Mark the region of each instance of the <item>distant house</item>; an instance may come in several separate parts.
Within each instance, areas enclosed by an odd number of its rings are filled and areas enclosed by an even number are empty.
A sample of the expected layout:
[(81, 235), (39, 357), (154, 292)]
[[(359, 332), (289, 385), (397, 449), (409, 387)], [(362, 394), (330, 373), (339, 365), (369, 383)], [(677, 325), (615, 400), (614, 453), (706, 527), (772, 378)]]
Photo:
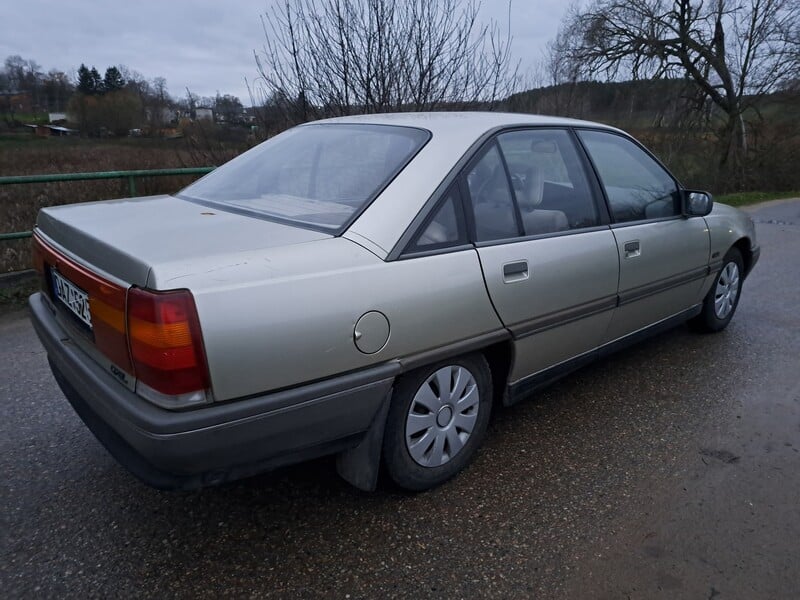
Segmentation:
[(75, 135), (79, 133), (78, 130), (56, 125), (34, 124), (25, 124), (25, 127), (29, 127), (37, 137), (66, 136)]
[(0, 111), (12, 113), (16, 112), (27, 113), (33, 112), (31, 92), (27, 92), (11, 90), (12, 91), (0, 91)]
[(257, 114), (258, 107), (245, 107), (244, 110), (243, 116), (245, 123), (252, 124), (256, 123), (257, 119)]
[(154, 108), (146, 108), (146, 119), (152, 124), (159, 126), (170, 124), (178, 120), (180, 113), (174, 109), (167, 107), (158, 107)]
[(208, 120), (213, 121), (214, 117), (213, 109), (205, 107), (196, 107), (195, 110), (195, 120), (199, 121), (202, 120)]
[(54, 124), (58, 124), (66, 122), (67, 118), (66, 113), (62, 112), (48, 112), (49, 123)]

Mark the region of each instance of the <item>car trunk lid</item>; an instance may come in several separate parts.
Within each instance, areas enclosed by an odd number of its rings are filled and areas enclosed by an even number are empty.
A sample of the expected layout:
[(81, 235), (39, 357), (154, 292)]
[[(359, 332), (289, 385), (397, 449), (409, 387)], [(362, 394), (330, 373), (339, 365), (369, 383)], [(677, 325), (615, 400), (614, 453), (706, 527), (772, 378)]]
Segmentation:
[(171, 196), (154, 196), (143, 198), (96, 202), (46, 208), (41, 210), (37, 219), (37, 230), (93, 270), (108, 275), (130, 285), (146, 286), (150, 269), (156, 264), (197, 261), (198, 257), (240, 253), (259, 249), (307, 242), (332, 237), (328, 234), (201, 205)]
[(212, 400), (201, 330), (192, 293), (171, 281), (159, 291), (151, 282), (151, 273), (161, 265), (180, 266), (185, 270), (213, 270), (213, 265), (224, 258), (267, 248), (298, 244), (332, 237), (323, 233), (201, 206), (170, 196), (82, 204), (42, 209), (38, 216), (33, 245), (34, 263), (42, 278), (42, 288), (57, 319), (70, 333), (70, 339), (121, 383), (155, 403), (171, 409)]

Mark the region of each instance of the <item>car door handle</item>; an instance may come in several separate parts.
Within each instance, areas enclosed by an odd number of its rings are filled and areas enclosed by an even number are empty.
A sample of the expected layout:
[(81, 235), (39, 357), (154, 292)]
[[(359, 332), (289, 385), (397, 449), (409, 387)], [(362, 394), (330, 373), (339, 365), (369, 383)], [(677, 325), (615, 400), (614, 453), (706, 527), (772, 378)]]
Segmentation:
[(640, 243), (639, 239), (625, 242), (624, 247), (624, 254), (625, 258), (631, 258), (635, 257), (640, 256), (641, 252)]
[(527, 279), (529, 275), (528, 262), (525, 260), (508, 263), (503, 266), (503, 279), (505, 283), (510, 283)]

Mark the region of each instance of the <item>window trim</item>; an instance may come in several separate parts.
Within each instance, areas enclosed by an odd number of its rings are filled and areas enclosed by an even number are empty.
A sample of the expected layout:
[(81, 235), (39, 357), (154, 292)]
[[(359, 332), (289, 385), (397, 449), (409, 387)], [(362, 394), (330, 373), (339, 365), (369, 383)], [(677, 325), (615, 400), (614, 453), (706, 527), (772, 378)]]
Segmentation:
[(596, 165), (584, 143), (580, 135), (580, 131), (588, 131), (613, 135), (629, 141), (639, 148), (659, 166), (675, 184), (677, 193), (683, 194), (685, 188), (681, 183), (654, 153), (629, 134), (618, 130), (584, 126), (572, 128), (576, 139), (591, 169), (600, 191), (610, 218), (610, 229), (616, 229), (621, 227), (639, 225), (650, 223), (686, 218), (682, 211), (677, 214), (664, 217), (647, 218), (628, 221), (618, 221), (614, 215), (605, 187)]
[[(467, 248), (476, 248), (551, 237), (558, 237), (602, 230), (614, 224), (602, 185), (593, 165), (575, 130), (582, 129), (615, 133), (615, 130), (599, 127), (577, 126), (566, 124), (538, 125), (518, 124), (500, 126), (487, 130), (466, 150), (434, 191), (387, 255), (386, 262), (403, 259), (422, 257), (448, 252), (460, 251)], [(571, 229), (565, 231), (507, 238), (476, 243), (475, 227), (473, 211), (465, 206), (468, 200), (466, 185), (466, 173), (501, 134), (516, 131), (540, 131), (543, 130), (556, 130), (568, 132), (588, 183), (591, 200), (598, 212), (599, 225), (591, 227)], [(418, 235), (418, 230), (436, 208), (442, 196), (446, 195), (453, 184), (459, 185), (462, 210), (466, 218), (469, 246), (456, 246), (433, 251), (419, 252), (410, 252), (411, 241)], [(509, 182), (516, 211), (519, 211), (513, 186)], [(499, 149), (504, 160), (503, 149)], [(636, 142), (646, 151), (648, 150)]]
[(475, 246), (468, 242), (467, 244), (455, 245), (434, 249), (422, 251), (413, 251), (405, 252), (399, 256), (396, 260), (400, 261), (433, 256), (458, 252), (466, 250), (474, 250)]
[[(517, 226), (517, 238), (525, 236), (524, 225), (516, 191), (514, 187), (509, 166), (505, 156), (505, 154), (499, 141), (499, 137), (507, 132), (497, 133), (493, 140), (493, 145), (497, 150), (504, 168), (504, 172), (506, 176), (506, 181), (511, 194), (512, 202), (514, 208), (515, 222)], [(471, 201), (469, 206), (473, 209), (472, 211), (474, 214), (474, 206)], [(477, 235), (476, 242), (477, 244)]]
[[(470, 204), (470, 209), (464, 208), (467, 215), (472, 217), (470, 233), (472, 242), (476, 248), (507, 244), (512, 242), (557, 237), (604, 229), (613, 223), (601, 182), (595, 173), (593, 164), (588, 162), (588, 156), (579, 139), (574, 127), (569, 125), (536, 125), (532, 126), (518, 125), (496, 129), (486, 143), (487, 149), (493, 142), (497, 147), (506, 166), (506, 175), (515, 207), (515, 216), (520, 232), (519, 236), (477, 242), (471, 199), (465, 192), (463, 201)], [(499, 136), (507, 133), (521, 131), (540, 131), (549, 130), (564, 131), (572, 144), (579, 162), (578, 166), (586, 180), (591, 201), (597, 211), (598, 225), (540, 234), (525, 235), (522, 227), (521, 216), (515, 191), (512, 184), (502, 148), (498, 141)], [(459, 176), (462, 180), (466, 180), (466, 172), (485, 154), (482, 149), (463, 167)], [(601, 131), (608, 131), (603, 128), (585, 128)], [(466, 188), (466, 182), (461, 186)]]
[[(506, 131), (502, 131), (495, 134), (492, 138), (468, 163), (459, 174), (462, 184), (461, 186), (465, 213), (470, 215), (470, 222), (469, 239), (474, 244), (482, 243), (477, 240), (477, 228), (474, 211), (474, 204), (467, 179), (469, 171), (473, 168), (494, 148), (498, 153), (504, 171), (506, 182), (510, 192), (511, 201), (514, 209), (514, 220), (518, 235), (507, 238), (499, 238), (499, 240), (514, 239), (519, 239), (524, 233), (521, 215), (509, 170), (503, 153), (497, 140), (500, 134)], [(496, 240), (486, 240), (491, 242)]]
[[(424, 134), (424, 138), (416, 150), (409, 155), (394, 171), (390, 172), (382, 182), (350, 216), (340, 225), (336, 227), (327, 227), (319, 224), (297, 221), (277, 215), (273, 215), (253, 209), (229, 204), (223, 201), (206, 199), (185, 195), (184, 191), (199, 180), (188, 185), (172, 195), (177, 198), (211, 208), (286, 225), (319, 232), (335, 237), (341, 237), (374, 202), (416, 158), (428, 144), (434, 135), (429, 129), (417, 126), (374, 123), (343, 122), (339, 123), (321, 122), (311, 122), (298, 125), (291, 129), (314, 127), (338, 127), (353, 126), (367, 128), (390, 128), (415, 130)], [(270, 141), (266, 139), (262, 144)]]
[[(411, 240), (416, 236), (418, 227), (426, 220), (429, 213), (434, 210), (441, 197), (446, 194), (454, 183), (460, 184), (460, 177), (464, 168), (472, 158), (495, 133), (504, 127), (496, 127), (485, 132), (472, 143), (456, 162), (434, 191), (425, 202), (420, 210), (407, 227), (389, 252), (384, 261), (389, 262), (403, 258), (408, 251)], [(463, 188), (459, 188), (462, 205), (462, 209), (469, 220), (468, 211), (463, 208)], [(468, 238), (471, 240), (468, 220)]]
[[(591, 200), (596, 210), (598, 223), (591, 228), (612, 223), (601, 184), (595, 174), (593, 165), (589, 161), (586, 153), (573, 126), (545, 125), (547, 126), (515, 126), (498, 131), (494, 137), (495, 141), (504, 134), (522, 131), (556, 130), (566, 132), (575, 152), (578, 163), (577, 168), (581, 170), (586, 181)], [(511, 187), (516, 201), (516, 191), (511, 183)], [(576, 228), (567, 231), (576, 231), (588, 228)], [(502, 146), (498, 140), (497, 144), (502, 154)], [(521, 215), (517, 205), (517, 212), (521, 221)], [(533, 237), (524, 235), (524, 227), (521, 236), (524, 237)], [(550, 235), (548, 234), (533, 234), (537, 235)]]
[(575, 127), (569, 127), (569, 133), (581, 166), (587, 179), (593, 201), (598, 211), (599, 225), (604, 225), (608, 226), (614, 222), (601, 181), (597, 175), (595, 168), (583, 146)]
[(649, 219), (640, 219), (636, 220), (615, 222), (610, 224), (610, 228), (614, 230), (634, 226), (670, 221), (678, 220), (686, 218), (684, 214), (678, 214), (676, 215), (661, 217), (657, 217)]
[[(458, 182), (454, 182), (440, 197), (421, 223), (417, 228), (401, 257), (415, 255), (427, 255), (438, 254), (456, 247), (470, 247), (469, 231), (466, 219), (462, 191)], [(426, 248), (422, 248), (417, 245), (420, 238), (437, 216), (439, 212), (452, 198), (458, 236), (457, 240), (432, 244)]]
[(561, 237), (582, 233), (587, 233), (601, 231), (605, 231), (609, 229), (610, 225), (606, 223), (593, 226), (546, 233), (526, 235), (521, 237), (509, 238), (474, 243), (476, 248), (490, 247), (496, 245), (503, 245), (511, 243), (532, 241), (534, 240)]

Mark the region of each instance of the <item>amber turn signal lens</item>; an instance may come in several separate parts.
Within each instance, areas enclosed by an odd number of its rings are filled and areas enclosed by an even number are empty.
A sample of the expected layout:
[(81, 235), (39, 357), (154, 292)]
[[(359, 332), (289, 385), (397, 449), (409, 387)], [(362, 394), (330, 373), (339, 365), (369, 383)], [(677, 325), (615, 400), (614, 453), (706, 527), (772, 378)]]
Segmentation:
[(166, 292), (156, 292), (132, 287), (128, 293), (127, 319), (129, 344), (136, 377), (148, 386), (164, 394), (177, 395), (207, 389), (209, 385), (209, 377), (196, 308), (192, 295), (188, 290), (178, 290)]

